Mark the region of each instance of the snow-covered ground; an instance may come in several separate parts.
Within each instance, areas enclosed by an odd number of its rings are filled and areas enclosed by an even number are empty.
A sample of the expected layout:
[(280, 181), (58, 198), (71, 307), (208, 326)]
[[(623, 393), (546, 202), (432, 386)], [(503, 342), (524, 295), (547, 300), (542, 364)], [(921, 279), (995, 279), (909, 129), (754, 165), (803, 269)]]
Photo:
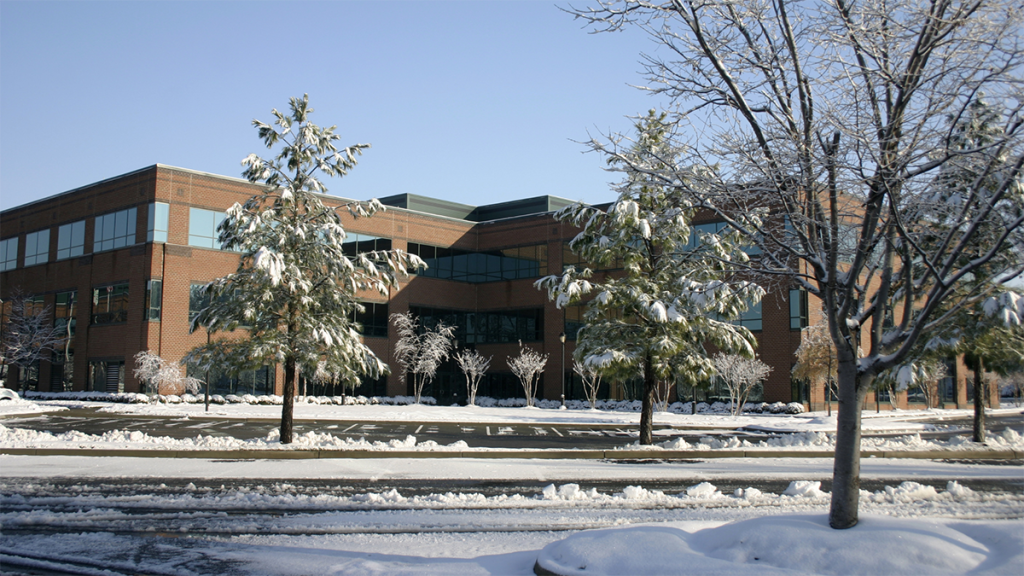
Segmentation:
[[(384, 443), (328, 432), (312, 432), (298, 436), (290, 446), (282, 447), (275, 432), (263, 439), (202, 436), (180, 439), (150, 436), (140, 431), (114, 431), (98, 436), (76, 433), (53, 434), (7, 428), (0, 423), (0, 447), (12, 448), (145, 449), (185, 450), (245, 450), (296, 449), (434, 451), (488, 451), (493, 449), (468, 447), (463, 441), (444, 446), (432, 441), (420, 441), (414, 436)], [(737, 417), (721, 414), (684, 414), (657, 412), (654, 423), (690, 430), (744, 429), (784, 435), (761, 440), (709, 435), (695, 442), (673, 437), (673, 429), (659, 429), (654, 432), (664, 440), (649, 448), (625, 443), (621, 448), (633, 450), (762, 450), (825, 451), (833, 449), (836, 418), (819, 412), (795, 415), (745, 414)], [(298, 403), (295, 408), (295, 420), (375, 422), (456, 422), (462, 424), (608, 424), (635, 428), (639, 424), (639, 413), (628, 411), (567, 410), (554, 409), (408, 405), (325, 405)], [(925, 423), (923, 419), (946, 419), (971, 415), (969, 410), (863, 412), (865, 434), (886, 434), (863, 439), (863, 450), (874, 451), (968, 450), (1024, 450), (1024, 437), (1011, 429), (989, 435), (985, 447), (972, 442), (964, 435), (947, 440), (923, 439), (920, 433), (939, 429), (943, 424)], [(240, 404), (212, 405), (208, 413), (202, 404), (116, 404), (74, 401), (16, 402), (0, 405), (0, 416), (84, 406), (98, 407), (104, 413), (200, 419), (280, 418), (281, 406)], [(1022, 408), (1009, 407), (988, 412), (992, 414), (1021, 414)]]
[[(1021, 465), (865, 458), (861, 478), (893, 480), (886, 488), (861, 494), (862, 523), (848, 531), (827, 528), (828, 495), (819, 483), (832, 475), (829, 459), (799, 458), (799, 450), (827, 448), (832, 421), (822, 414), (725, 416), (658, 413), (657, 423), (710, 428), (749, 426), (797, 432), (771, 449), (793, 449), (793, 457), (646, 462), (466, 458), (426, 459), (225, 460), (67, 456), (0, 456), (2, 491), (0, 562), (65, 567), (72, 561), (81, 573), (106, 573), (369, 574), (532, 574), (535, 565), (564, 574), (793, 574), (1019, 574), (1024, 562), (1024, 494), (1019, 488), (1005, 492), (980, 492), (964, 486), (972, 481), (1024, 482)], [(297, 406), (297, 418), (439, 422), (556, 422), (636, 424), (636, 413), (420, 406)], [(469, 479), (523, 484), (523, 489), (494, 497), (468, 491), (407, 495), (390, 488), (344, 496), (297, 492), (289, 486), (301, 479), (340, 485), (356, 481)], [(78, 434), (50, 435), (2, 428), (0, 447), (37, 446), (72, 448), (161, 446), (178, 450), (191, 446), (237, 448), (237, 439), (165, 439), (124, 432), (95, 437)], [(952, 411), (865, 413), (866, 429), (909, 432), (903, 440), (886, 438), (912, 449), (955, 449), (964, 442), (923, 441), (916, 435), (931, 426), (917, 421), (923, 416), (951, 415)], [(93, 492), (93, 487), (117, 478), (144, 479), (221, 479), (222, 488), (188, 488), (184, 494)], [(203, 418), (202, 405), (106, 405), (106, 410)], [(211, 405), (211, 416), (219, 418), (280, 417), (277, 406)], [(726, 480), (783, 481), (779, 494), (744, 488), (724, 493), (718, 488)], [(306, 446), (333, 447), (344, 441), (326, 433), (301, 437)], [(588, 484), (616, 479), (631, 483), (619, 492), (601, 491)], [(412, 440), (376, 449), (447, 449)], [(1012, 432), (997, 436), (999, 445), (1021, 450), (1020, 436)], [(654, 488), (665, 479), (688, 486), (674, 493)], [(244, 445), (271, 450), (280, 445), (271, 437)], [(71, 479), (74, 488), (51, 491), (46, 484)], [(32, 533), (31, 527), (60, 527), (62, 533)], [(659, 449), (680, 448), (672, 439)], [(550, 483), (538, 493), (530, 487)]]

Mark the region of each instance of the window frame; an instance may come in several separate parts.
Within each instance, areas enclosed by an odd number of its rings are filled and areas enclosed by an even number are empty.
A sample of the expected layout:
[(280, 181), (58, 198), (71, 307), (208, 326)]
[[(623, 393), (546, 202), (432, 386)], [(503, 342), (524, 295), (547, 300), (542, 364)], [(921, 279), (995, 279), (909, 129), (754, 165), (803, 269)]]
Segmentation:
[[(113, 325), (126, 323), (128, 319), (128, 313), (130, 302), (130, 283), (122, 282), (93, 287), (92, 308), (90, 312), (90, 325)], [(102, 312), (97, 312), (100, 302), (100, 296), (103, 292), (107, 292), (106, 305), (106, 310)], [(115, 309), (110, 306), (115, 302), (124, 302)]]
[(147, 230), (146, 242), (165, 243), (168, 241), (169, 226), (169, 204), (164, 202), (153, 202), (148, 205)]
[(18, 260), (19, 236), (14, 236), (0, 240), (0, 272), (16, 269)]
[(137, 243), (138, 212), (136, 207), (133, 207), (101, 215), (94, 217), (94, 238), (93, 249), (94, 253), (109, 251), (127, 247)]
[[(23, 264), (25, 267), (42, 264), (49, 262), (50, 240), (50, 229), (47, 228), (26, 234), (25, 239), (25, 250)], [(30, 246), (34, 246), (34, 251), (31, 255), (29, 252)], [(42, 250), (40, 250), (40, 244), (42, 244)]]
[[(84, 255), (85, 237), (85, 226), (86, 222), (85, 219), (58, 226), (58, 246), (55, 260), (58, 261)], [(76, 239), (80, 242), (76, 244)]]
[[(221, 223), (227, 217), (225, 212), (190, 206), (189, 212), (188, 245), (194, 247), (218, 250), (224, 250), (223, 244), (220, 244), (218, 228)], [(198, 225), (202, 224), (205, 226), (206, 222), (201, 222), (197, 221), (198, 217), (212, 217), (212, 229), (207, 231), (213, 235), (211, 236), (196, 234)]]

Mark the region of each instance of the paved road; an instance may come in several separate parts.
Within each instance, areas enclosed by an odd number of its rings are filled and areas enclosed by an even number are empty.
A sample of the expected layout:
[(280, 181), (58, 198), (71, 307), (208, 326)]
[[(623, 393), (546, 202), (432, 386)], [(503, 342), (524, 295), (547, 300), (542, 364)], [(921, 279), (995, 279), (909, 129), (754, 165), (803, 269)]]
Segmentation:
[[(415, 436), (420, 442), (430, 440), (446, 445), (462, 440), (470, 447), (543, 449), (548, 448), (613, 449), (634, 442), (637, 438), (637, 427), (625, 425), (577, 424), (476, 424), (413, 422), (366, 422), (323, 420), (295, 420), (295, 434), (300, 435), (311, 431), (370, 441), (404, 440), (409, 435)], [(0, 421), (7, 427), (28, 429), (58, 433), (73, 431), (97, 435), (113, 430), (141, 431), (152, 436), (179, 438), (193, 438), (199, 435), (245, 439), (264, 438), (279, 425), (278, 419), (223, 419), (199, 417), (181, 418), (123, 415), (100, 413), (94, 407), (53, 413), (9, 418)], [(680, 437), (692, 443), (707, 435), (734, 436), (755, 441), (763, 439), (770, 435), (726, 428), (716, 430), (694, 429), (655, 425), (658, 442)], [(970, 434), (972, 423), (969, 416), (960, 418), (936, 417), (922, 421), (933, 425), (933, 429), (919, 433), (924, 439), (947, 439), (953, 436)], [(998, 434), (1009, 427), (1024, 435), (1024, 413), (987, 417), (988, 434)], [(902, 436), (907, 431), (868, 433), (864, 436)]]
[[(637, 440), (636, 426), (588, 424), (481, 424), (394, 422), (362, 422), (327, 420), (295, 420), (294, 431), (297, 436), (312, 431), (370, 441), (404, 440), (410, 434), (421, 441), (432, 440), (443, 446), (462, 440), (470, 447), (511, 448), (559, 448), (610, 449), (623, 446)], [(3, 426), (57, 433), (73, 431), (97, 435), (113, 430), (141, 431), (153, 436), (180, 438), (193, 438), (199, 435), (245, 439), (264, 438), (280, 425), (278, 419), (227, 419), (146, 417), (105, 414), (90, 408), (3, 419)], [(696, 430), (676, 429), (666, 426), (655, 426), (660, 441), (682, 436), (691, 442), (709, 434), (722, 434), (762, 439), (765, 435), (732, 430)]]

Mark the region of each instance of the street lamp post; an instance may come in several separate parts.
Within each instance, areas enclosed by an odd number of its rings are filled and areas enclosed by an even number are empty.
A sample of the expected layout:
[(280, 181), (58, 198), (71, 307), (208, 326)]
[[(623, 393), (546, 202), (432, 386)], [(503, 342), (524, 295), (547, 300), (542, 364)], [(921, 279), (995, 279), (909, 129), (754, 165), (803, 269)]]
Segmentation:
[(566, 335), (564, 331), (559, 334), (559, 339), (561, 343), (562, 358), (561, 367), (561, 409), (565, 409), (565, 376), (566, 372), (565, 367), (565, 349)]

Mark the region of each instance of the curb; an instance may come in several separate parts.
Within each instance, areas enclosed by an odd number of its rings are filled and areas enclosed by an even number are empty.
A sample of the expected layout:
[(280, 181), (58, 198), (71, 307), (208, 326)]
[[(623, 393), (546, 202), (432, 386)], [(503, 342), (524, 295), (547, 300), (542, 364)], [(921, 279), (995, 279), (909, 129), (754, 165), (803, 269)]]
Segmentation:
[[(402, 451), (269, 449), (265, 450), (144, 450), (132, 449), (0, 448), (0, 455), (116, 457), (185, 458), (195, 459), (248, 460), (354, 459), (449, 459), (453, 458), (486, 459), (647, 460), (694, 460), (718, 458), (832, 458), (835, 454), (830, 451), (728, 450), (691, 451), (653, 450), (517, 450), (443, 451)], [(934, 451), (862, 451), (861, 458), (952, 460), (1024, 460), (1024, 451), (1012, 450), (984, 450)]]

